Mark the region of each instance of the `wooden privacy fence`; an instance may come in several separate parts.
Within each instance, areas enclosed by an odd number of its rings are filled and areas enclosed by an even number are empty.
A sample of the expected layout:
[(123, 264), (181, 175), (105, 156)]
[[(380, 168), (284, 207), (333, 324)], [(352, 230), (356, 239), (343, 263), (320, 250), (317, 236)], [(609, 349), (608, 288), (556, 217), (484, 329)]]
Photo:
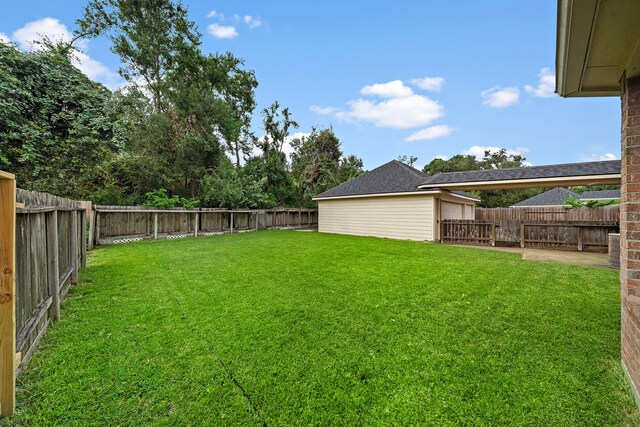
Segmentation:
[[(14, 374), (10, 380), (14, 385), (10, 385), (4, 376), (1, 387), (3, 399), (15, 396), (15, 376), (19, 375), (23, 365), (30, 357), (50, 323), (60, 319), (60, 301), (65, 298), (71, 284), (77, 282), (79, 266), (84, 266), (86, 262), (87, 237), (86, 232), (86, 211), (81, 202), (50, 195), (17, 189), (13, 196), (14, 240), (15, 268), (11, 268), (15, 281), (12, 303), (13, 324), (4, 317), (0, 318), (0, 325), (4, 337), (0, 343), (3, 348), (0, 354), (0, 362), (3, 371), (10, 371)], [(13, 411), (12, 403), (3, 402), (0, 408), (2, 415), (10, 415)], [(11, 329), (12, 353), (5, 349), (8, 329)], [(9, 202), (11, 196), (3, 193), (0, 198), (3, 206)], [(3, 226), (6, 220), (5, 215), (9, 212), (7, 207), (0, 216)], [(6, 234), (0, 240), (5, 244)], [(4, 292), (5, 284), (4, 279), (2, 284)]]
[(253, 231), (261, 229), (291, 227), (317, 227), (317, 211), (313, 209), (296, 209), (292, 208), (268, 210), (231, 210), (207, 208), (193, 210), (177, 209), (153, 209), (138, 207), (104, 206), (94, 206), (95, 226), (90, 228), (91, 244), (106, 244), (123, 243), (148, 239), (194, 237), (205, 235)]
[(608, 234), (617, 232), (619, 225), (619, 206), (613, 205), (597, 208), (577, 208), (573, 209), (555, 208), (477, 208), (475, 220), (442, 220), (441, 225), (441, 242), (451, 243), (529, 247), (599, 251), (606, 251), (608, 246)]

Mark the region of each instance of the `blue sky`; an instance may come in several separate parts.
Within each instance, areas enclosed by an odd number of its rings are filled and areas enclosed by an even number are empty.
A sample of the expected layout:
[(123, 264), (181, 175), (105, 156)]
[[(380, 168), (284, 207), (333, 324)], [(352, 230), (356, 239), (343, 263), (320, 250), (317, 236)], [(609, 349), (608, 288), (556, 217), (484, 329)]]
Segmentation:
[[(483, 147), (503, 147), (525, 155), (533, 165), (619, 158), (619, 98), (562, 99), (553, 93), (556, 0), (504, 1), (326, 1), (245, 1), (184, 1), (203, 36), (204, 52), (228, 52), (245, 59), (247, 67), (255, 70), (259, 84), (257, 95), (259, 110), (276, 100), (289, 107), (300, 126), (299, 132), (308, 133), (312, 126), (333, 126), (347, 153), (362, 157), (368, 170), (401, 155), (417, 155), (419, 168), (437, 156), (449, 157), (458, 153), (481, 153)], [(57, 34), (72, 31), (85, 1), (31, 0), (26, 8), (24, 2), (7, 2), (0, 17), (0, 35), (27, 49), (27, 42), (39, 33)], [(107, 40), (84, 41), (80, 67), (91, 77), (115, 88), (120, 83), (117, 57), (110, 53)], [(259, 115), (254, 118), (255, 134), (261, 134)]]

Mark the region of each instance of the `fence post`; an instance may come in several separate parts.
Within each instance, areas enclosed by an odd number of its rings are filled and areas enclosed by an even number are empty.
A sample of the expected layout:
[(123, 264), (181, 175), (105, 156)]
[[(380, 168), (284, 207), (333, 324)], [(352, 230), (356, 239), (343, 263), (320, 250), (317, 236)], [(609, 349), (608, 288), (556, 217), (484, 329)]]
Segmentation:
[(496, 223), (494, 222), (492, 223), (491, 224), (491, 246), (494, 247), (496, 246)]
[(13, 415), (15, 408), (15, 376), (16, 342), (15, 291), (15, 272), (16, 200), (16, 190), (15, 177), (11, 174), (0, 172), (0, 416), (7, 417)]
[(578, 251), (582, 252), (583, 250), (583, 227), (578, 226), (577, 228), (578, 246)]
[(257, 210), (255, 213), (255, 230), (258, 231), (259, 227), (259, 213)]
[(94, 242), (95, 222), (95, 213), (93, 209), (93, 205), (91, 204), (90, 203), (89, 216), (89, 229), (88, 250), (92, 250), (94, 246)]
[(521, 248), (525, 248), (525, 224), (523, 223), (522, 222), (521, 227), (520, 233), (521, 239), (520, 246)]
[(230, 214), (230, 233), (233, 233), (234, 223), (234, 214), (232, 211)]
[(87, 220), (87, 211), (82, 209), (81, 214), (81, 219), (80, 223), (81, 227), (81, 248), (80, 246), (81, 254), (81, 267), (84, 268), (86, 267), (87, 247), (87, 229), (86, 227), (87, 223), (86, 218)]
[(444, 222), (441, 220), (439, 220), (439, 239), (441, 243), (444, 242)]
[(154, 212), (154, 227), (153, 231), (154, 239), (155, 241), (157, 239), (158, 231), (158, 213), (156, 212)]
[(196, 237), (198, 236), (199, 216), (198, 212), (195, 213), (194, 230), (194, 237)]
[(52, 299), (51, 310), (51, 314), (54, 321), (60, 320), (60, 293), (58, 247), (58, 212), (55, 208), (53, 211), (46, 214), (47, 244), (47, 280)]
[(100, 230), (100, 213), (97, 209), (95, 212), (95, 244), (99, 246)]
[(72, 264), (71, 283), (75, 284), (78, 280), (78, 210), (72, 210), (71, 213), (71, 246), (70, 250), (72, 255)]

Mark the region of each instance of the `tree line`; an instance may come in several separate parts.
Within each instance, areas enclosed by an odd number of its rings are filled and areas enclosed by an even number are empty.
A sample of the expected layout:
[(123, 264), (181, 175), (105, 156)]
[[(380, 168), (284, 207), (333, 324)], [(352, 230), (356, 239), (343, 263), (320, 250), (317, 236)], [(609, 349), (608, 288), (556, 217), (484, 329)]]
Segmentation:
[[(201, 50), (202, 37), (182, 3), (169, 0), (91, 0), (83, 10), (75, 31), (76, 39), (106, 37), (122, 65), (119, 72), (126, 83), (120, 89), (112, 91), (88, 78), (71, 64), (77, 52), (73, 42), (43, 39), (33, 51), (24, 52), (9, 44), (0, 43), (0, 168), (14, 172), (23, 188), (106, 204), (124, 205), (141, 203), (258, 208), (281, 206), (312, 206), (312, 196), (362, 173), (363, 163), (359, 157), (343, 155), (340, 142), (332, 128), (314, 129), (309, 136), (291, 141), (290, 132), (299, 126), (288, 109), (276, 102), (261, 111), (263, 136), (259, 138), (251, 132), (251, 120), (256, 109), (255, 90), (258, 84), (254, 71), (246, 69), (243, 60), (230, 53), (206, 54)], [(291, 144), (294, 151), (288, 159), (284, 152), (285, 144)]]

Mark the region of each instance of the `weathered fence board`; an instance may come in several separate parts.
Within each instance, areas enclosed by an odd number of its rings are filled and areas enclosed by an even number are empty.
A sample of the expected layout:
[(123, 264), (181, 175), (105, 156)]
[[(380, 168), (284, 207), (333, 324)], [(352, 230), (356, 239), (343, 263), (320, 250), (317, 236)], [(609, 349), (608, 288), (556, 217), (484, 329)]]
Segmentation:
[(550, 207), (505, 208), (476, 208), (475, 219), (479, 221), (493, 222), (514, 221), (539, 222), (587, 221), (604, 222), (619, 222), (620, 218), (619, 211), (619, 205), (612, 205), (608, 206), (593, 208), (576, 208), (570, 209)]
[(95, 214), (95, 225), (94, 234), (89, 237), (96, 244), (120, 243), (145, 239), (170, 238), (236, 232), (251, 231), (261, 229), (285, 227), (312, 227), (317, 225), (317, 211), (310, 209), (296, 209), (292, 208), (268, 210), (231, 210), (208, 208), (192, 210), (176, 209), (153, 209), (130, 206), (94, 206)]
[[(25, 206), (16, 210), (16, 239), (15, 243), (16, 259), (16, 333), (15, 340), (17, 353), (22, 353), (22, 363), (28, 360), (52, 320), (58, 320), (60, 316), (60, 302), (67, 294), (70, 284), (77, 281), (79, 264), (83, 264), (86, 254), (86, 212), (80, 202), (43, 193), (32, 192), (17, 189), (16, 199)], [(22, 369), (20, 364), (17, 373)]]

